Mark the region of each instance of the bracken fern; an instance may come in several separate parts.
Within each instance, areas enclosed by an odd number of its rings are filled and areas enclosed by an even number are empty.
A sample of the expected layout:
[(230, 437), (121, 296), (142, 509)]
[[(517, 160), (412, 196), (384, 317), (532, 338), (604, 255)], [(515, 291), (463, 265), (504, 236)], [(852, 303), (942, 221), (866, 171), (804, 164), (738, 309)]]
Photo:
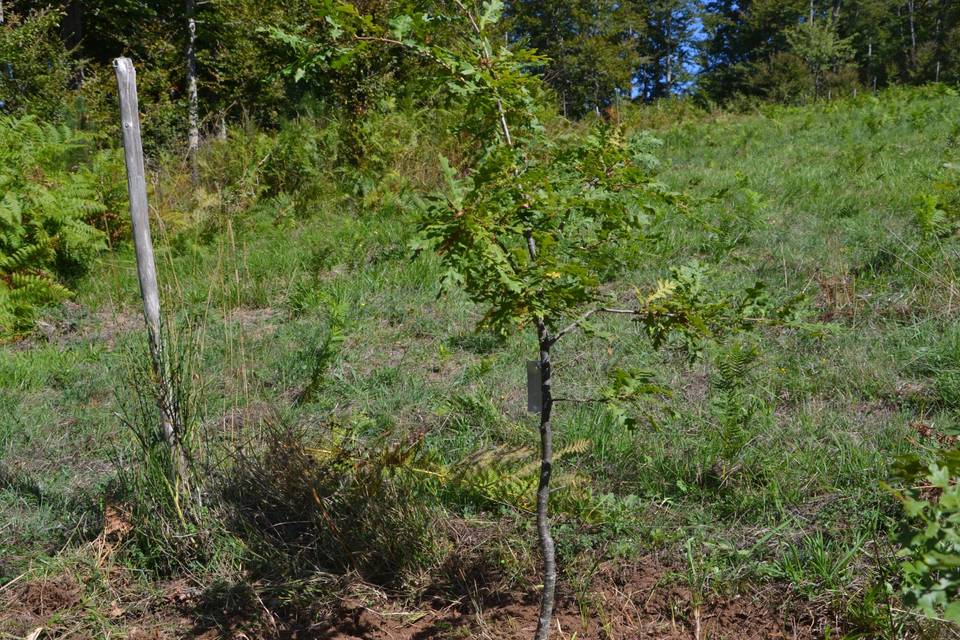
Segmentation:
[(66, 281), (82, 272), (104, 247), (104, 234), (90, 223), (91, 217), (105, 208), (99, 198), (95, 179), (91, 172), (74, 166), (86, 142), (83, 136), (63, 126), (45, 125), (32, 117), (18, 118), (0, 118), (0, 207), (0, 336), (12, 334), (29, 326), (37, 307), (60, 301), (72, 295)]

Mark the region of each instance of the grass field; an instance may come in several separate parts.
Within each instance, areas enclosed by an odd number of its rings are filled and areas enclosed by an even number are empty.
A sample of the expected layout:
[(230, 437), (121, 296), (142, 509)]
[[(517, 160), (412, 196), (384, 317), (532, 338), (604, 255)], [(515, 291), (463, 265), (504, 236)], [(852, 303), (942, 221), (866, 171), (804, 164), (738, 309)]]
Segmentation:
[[(514, 637), (510, 624), (484, 618), (484, 611), (530, 612), (504, 598), (534, 592), (536, 559), (528, 479), (520, 470), (536, 442), (536, 422), (525, 410), (524, 363), (536, 350), (534, 336), (505, 341), (473, 330), (481, 311), (457, 294), (439, 295), (440, 268), (432, 256), (410, 256), (411, 215), (391, 207), (367, 209), (353, 198), (325, 195), (308, 211), (279, 215), (283, 200), (268, 203), (208, 235), (158, 232), (160, 273), (170, 325), (193, 365), (189, 385), (197, 402), (197, 446), (210, 468), (212, 530), (192, 533), (203, 552), (157, 559), (142, 551), (116, 469), (129, 469), (141, 451), (121, 416), (136, 416), (129, 377), (137, 373), (144, 343), (132, 251), (120, 247), (77, 284), (76, 301), (49, 312), (33, 337), (0, 348), (0, 637), (21, 637), (40, 625), (57, 637), (174, 637), (178, 635), (310, 637), (365, 636), (334, 625), (304, 631), (303, 610), (320, 620), (347, 609), (407, 612), (402, 629), (385, 613), (367, 637)], [(628, 303), (635, 289), (648, 290), (674, 266), (699, 263), (709, 290), (737, 290), (760, 280), (776, 301), (802, 294), (808, 329), (770, 329), (733, 339), (694, 358), (676, 348), (653, 349), (640, 327), (616, 317), (600, 323), (613, 339), (580, 335), (558, 348), (556, 393), (565, 398), (594, 398), (615, 368), (646, 368), (665, 389), (626, 424), (601, 403), (566, 402), (556, 409), (559, 446), (571, 449), (561, 460), (556, 526), (567, 632), (592, 637), (668, 637), (735, 638), (738, 606), (758, 637), (775, 637), (764, 617), (802, 637), (954, 637), (957, 630), (910, 614), (896, 597), (898, 504), (881, 486), (896, 455), (952, 446), (960, 432), (960, 329), (956, 327), (958, 246), (955, 234), (926, 232), (917, 216), (926, 195), (955, 207), (960, 173), (943, 165), (960, 161), (960, 101), (953, 92), (928, 88), (803, 108), (771, 108), (756, 113), (671, 115), (671, 105), (623, 113), (662, 139), (660, 180), (691, 197), (688, 210), (658, 216), (635, 269), (609, 286)], [(317, 470), (331, 470), (331, 451), (347, 451), (370, 466), (410, 453), (413, 468), (454, 476), (473, 466), (500, 483), (495, 495), (468, 482), (416, 481), (417, 472), (366, 485), (354, 462), (353, 500), (317, 527), (349, 537), (340, 552), (303, 539), (314, 529), (283, 530), (278, 517), (310, 511), (302, 493), (331, 480)], [(630, 585), (647, 594), (632, 632), (616, 600)], [(270, 527), (240, 526), (222, 514), (268, 514)], [(512, 467), (488, 463), (509, 451), (519, 461)], [(411, 635), (428, 622), (432, 635)]]

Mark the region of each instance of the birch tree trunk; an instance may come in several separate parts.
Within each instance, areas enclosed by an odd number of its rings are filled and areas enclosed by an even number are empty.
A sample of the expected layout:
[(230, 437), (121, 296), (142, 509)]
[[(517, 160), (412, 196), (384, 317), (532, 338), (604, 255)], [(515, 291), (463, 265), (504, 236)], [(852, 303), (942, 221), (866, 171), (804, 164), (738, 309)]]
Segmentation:
[(198, 171), (197, 156), (199, 145), (198, 95), (196, 73), (196, 23), (195, 19), (196, 5), (196, 0), (185, 0), (185, 11), (187, 23), (188, 36), (186, 50), (186, 79), (188, 103), (188, 155), (192, 180), (195, 185), (199, 179)]
[(84, 11), (83, 0), (71, 0), (65, 4), (61, 24), (61, 36), (68, 49), (75, 49), (80, 45), (83, 38), (83, 25)]
[(917, 44), (915, 22), (915, 1), (913, 0), (908, 1), (909, 21), (911, 44), (911, 70), (915, 72), (917, 63)]

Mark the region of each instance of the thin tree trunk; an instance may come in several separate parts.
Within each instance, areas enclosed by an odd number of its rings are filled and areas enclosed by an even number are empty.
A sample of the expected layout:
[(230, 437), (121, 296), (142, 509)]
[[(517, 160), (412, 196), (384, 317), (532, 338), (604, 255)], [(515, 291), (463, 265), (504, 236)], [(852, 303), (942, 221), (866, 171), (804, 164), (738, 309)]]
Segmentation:
[[(542, 402), (540, 425), (541, 452), (541, 464), (537, 494), (537, 522), (538, 536), (543, 557), (543, 588), (535, 640), (548, 640), (550, 632), (555, 599), (555, 590), (557, 575), (555, 555), (555, 545), (550, 532), (549, 513), (549, 497), (553, 455), (551, 414), (553, 400), (552, 396), (550, 351), (553, 341), (545, 321), (541, 318), (537, 323)], [(513, 147), (513, 140), (502, 104), (498, 101), (497, 105), (506, 142), (509, 147)], [(527, 231), (526, 238), (530, 262), (535, 263), (537, 259), (537, 247), (532, 231)], [(489, 56), (489, 51), (485, 48), (485, 53)]]
[[(552, 389), (550, 351), (554, 341), (544, 320), (538, 320), (536, 325), (539, 349), (538, 361), (541, 375), (540, 445), (541, 462), (537, 494), (537, 530), (543, 561), (543, 588), (535, 640), (548, 640), (550, 633), (554, 606), (557, 575), (555, 556), (555, 545), (550, 531), (549, 510), (550, 482), (552, 470), (553, 447), (552, 442), (553, 436), (551, 418), (553, 398)], [(531, 261), (536, 261), (537, 251), (535, 241), (531, 233), (527, 233), (528, 249)]]
[(671, 95), (673, 81), (672, 62), (672, 52), (670, 46), (668, 45), (666, 54), (666, 90), (664, 93), (665, 97)]
[(900, 67), (901, 74), (905, 74), (908, 65), (909, 51), (904, 50), (905, 45), (904, 40), (905, 36), (903, 23), (902, 10), (902, 5), (898, 3), (897, 6), (897, 21), (896, 21), (899, 38), (898, 39), (898, 44), (904, 59), (903, 63)]
[(72, 0), (66, 4), (61, 24), (61, 36), (68, 49), (74, 49), (80, 45), (83, 37), (83, 15), (84, 13), (83, 0)]
[(537, 493), (537, 529), (543, 560), (543, 591), (541, 599), (536, 640), (545, 640), (549, 637), (554, 606), (557, 575), (555, 556), (555, 545), (550, 531), (549, 510), (550, 484), (552, 469), (553, 446), (552, 442), (553, 436), (551, 418), (553, 398), (552, 389), (550, 351), (552, 344), (552, 339), (544, 323), (538, 322), (539, 361), (541, 377), (542, 410), (540, 416), (541, 465)]
[(665, 32), (666, 54), (666, 90), (664, 95), (668, 96), (672, 93), (673, 77), (673, 53), (672, 40), (673, 36), (672, 11), (668, 9)]
[(936, 49), (936, 61), (935, 81), (940, 82), (941, 58), (943, 51), (942, 22), (943, 18), (943, 4), (941, 1), (938, 5), (935, 33)]
[(188, 153), (192, 182), (197, 184), (199, 176), (198, 171), (197, 156), (199, 145), (198, 95), (196, 73), (196, 53), (195, 49), (196, 37), (196, 25), (195, 18), (196, 0), (185, 0), (185, 11), (187, 23), (188, 37), (186, 51), (186, 77), (188, 104)]
[(909, 20), (911, 43), (911, 67), (912, 71), (916, 72), (917, 56), (917, 44), (915, 24), (915, 4), (914, 0), (908, 1)]

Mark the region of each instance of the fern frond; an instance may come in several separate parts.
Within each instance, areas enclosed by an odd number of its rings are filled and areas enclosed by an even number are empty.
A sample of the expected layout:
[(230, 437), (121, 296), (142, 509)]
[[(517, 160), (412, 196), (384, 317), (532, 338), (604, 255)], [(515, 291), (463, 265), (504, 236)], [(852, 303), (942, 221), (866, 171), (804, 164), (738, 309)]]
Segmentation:
[(72, 296), (72, 292), (67, 288), (47, 275), (38, 273), (30, 274), (23, 274), (17, 273), (10, 276), (12, 286), (9, 294), (11, 298), (21, 304), (25, 302), (40, 305), (65, 300)]
[(586, 439), (580, 439), (566, 445), (556, 452), (554, 456), (556, 460), (561, 460), (573, 455), (582, 454), (587, 452), (592, 444), (590, 440)]
[(0, 255), (0, 273), (6, 272), (9, 273), (36, 265), (42, 264), (50, 259), (49, 251), (48, 247), (37, 244), (22, 246), (8, 255)]
[(67, 298), (72, 294), (62, 282), (66, 275), (82, 271), (105, 246), (105, 235), (89, 223), (91, 218), (105, 209), (93, 177), (88, 171), (76, 169), (77, 150), (87, 143), (86, 136), (63, 125), (44, 124), (32, 117), (0, 118), (0, 183), (3, 193), (0, 203), (0, 279), (5, 289), (5, 308), (0, 315), (17, 317), (14, 322), (4, 321), (0, 333), (8, 333), (11, 325), (28, 325), (36, 307)]

